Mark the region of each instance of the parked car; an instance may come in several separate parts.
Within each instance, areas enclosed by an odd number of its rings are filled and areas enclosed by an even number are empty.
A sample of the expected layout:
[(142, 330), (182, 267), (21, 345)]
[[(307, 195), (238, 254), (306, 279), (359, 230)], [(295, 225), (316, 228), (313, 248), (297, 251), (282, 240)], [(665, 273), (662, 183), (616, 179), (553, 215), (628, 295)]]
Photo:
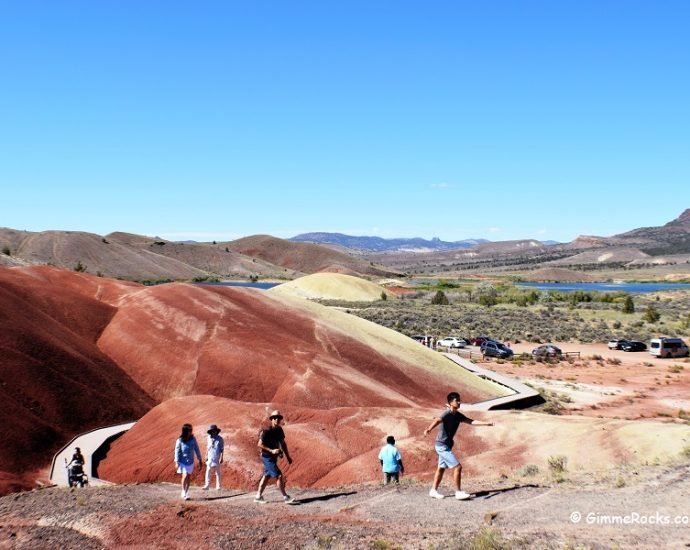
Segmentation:
[(546, 344), (538, 347), (532, 350), (533, 357), (538, 358), (550, 358), (561, 357), (562, 353), (561, 349), (554, 345), (550, 344)]
[(649, 352), (653, 355), (664, 358), (673, 357), (683, 357), (688, 356), (689, 352), (688, 347), (682, 339), (666, 337), (664, 338), (651, 339)]
[(513, 354), (512, 350), (506, 346), (498, 342), (488, 340), (481, 344), (480, 349), (482, 355), (486, 356), (495, 357), (499, 358), (506, 359), (512, 358)]
[(494, 340), (486, 336), (477, 336), (472, 340), (472, 344), (476, 346), (480, 346), (485, 342), (489, 341), (493, 342)]
[(456, 337), (447, 337), (437, 341), (436, 345), (440, 347), (457, 348), (466, 348), (466, 340)]
[(632, 352), (643, 351), (647, 350), (647, 346), (645, 343), (638, 341), (628, 341), (621, 345), (621, 349), (626, 352)]
[(622, 349), (623, 344), (627, 343), (629, 341), (625, 339), (612, 339), (608, 341), (608, 348), (612, 350), (618, 350)]

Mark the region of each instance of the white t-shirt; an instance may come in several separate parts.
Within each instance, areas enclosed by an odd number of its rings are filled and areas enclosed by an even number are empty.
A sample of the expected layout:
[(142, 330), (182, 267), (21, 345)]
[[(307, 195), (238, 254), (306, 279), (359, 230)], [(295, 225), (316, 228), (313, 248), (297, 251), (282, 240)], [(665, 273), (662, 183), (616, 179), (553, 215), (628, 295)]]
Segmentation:
[(224, 440), (220, 435), (212, 436), (209, 434), (207, 437), (207, 463), (215, 464), (219, 464), (220, 458), (224, 449)]

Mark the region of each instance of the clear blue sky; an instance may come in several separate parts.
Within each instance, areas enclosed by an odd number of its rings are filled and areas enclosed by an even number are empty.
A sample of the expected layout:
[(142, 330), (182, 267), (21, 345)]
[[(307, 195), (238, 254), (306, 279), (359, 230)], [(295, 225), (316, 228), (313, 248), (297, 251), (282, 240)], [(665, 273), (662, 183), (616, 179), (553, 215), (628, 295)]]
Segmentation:
[(79, 230), (102, 234), (124, 231), (172, 239), (225, 240), (263, 232), (284, 238), (312, 230), (393, 237), (573, 240), (578, 234), (610, 235), (643, 226), (663, 225), (690, 206), (690, 2), (683, 0), (346, 1), (248, 1), (7, 0), (0, 3), (0, 226), (37, 231), (52, 229)]

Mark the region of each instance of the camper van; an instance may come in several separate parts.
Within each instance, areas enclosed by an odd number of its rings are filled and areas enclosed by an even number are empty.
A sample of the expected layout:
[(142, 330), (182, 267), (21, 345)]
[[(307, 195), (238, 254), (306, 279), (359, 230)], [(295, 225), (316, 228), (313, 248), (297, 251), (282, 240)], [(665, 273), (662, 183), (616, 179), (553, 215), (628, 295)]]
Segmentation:
[(688, 356), (689, 352), (688, 347), (682, 339), (678, 338), (663, 338), (651, 339), (649, 349), (650, 354), (663, 358), (674, 357), (683, 357)]

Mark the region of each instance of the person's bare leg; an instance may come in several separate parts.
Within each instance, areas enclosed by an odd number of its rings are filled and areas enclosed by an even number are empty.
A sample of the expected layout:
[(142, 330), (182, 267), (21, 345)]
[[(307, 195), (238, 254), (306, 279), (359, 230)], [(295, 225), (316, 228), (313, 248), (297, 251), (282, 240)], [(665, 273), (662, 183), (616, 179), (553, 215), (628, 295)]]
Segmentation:
[(258, 497), (261, 497), (266, 486), (268, 481), (268, 476), (263, 476), (260, 481), (257, 494)]
[(191, 478), (190, 474), (183, 473), (182, 482), (182, 487), (186, 495), (187, 491), (188, 492), (190, 484)]
[(285, 489), (285, 483), (284, 478), (282, 475), (277, 478), (277, 486), (283, 496), (288, 496)]
[(438, 467), (436, 473), (435, 472), (432, 488), (433, 490), (437, 490), (443, 478), (446, 469)]
[(461, 483), (462, 467), (463, 466), (459, 465), (454, 469), (453, 475), (456, 488), (457, 491), (461, 491)]

